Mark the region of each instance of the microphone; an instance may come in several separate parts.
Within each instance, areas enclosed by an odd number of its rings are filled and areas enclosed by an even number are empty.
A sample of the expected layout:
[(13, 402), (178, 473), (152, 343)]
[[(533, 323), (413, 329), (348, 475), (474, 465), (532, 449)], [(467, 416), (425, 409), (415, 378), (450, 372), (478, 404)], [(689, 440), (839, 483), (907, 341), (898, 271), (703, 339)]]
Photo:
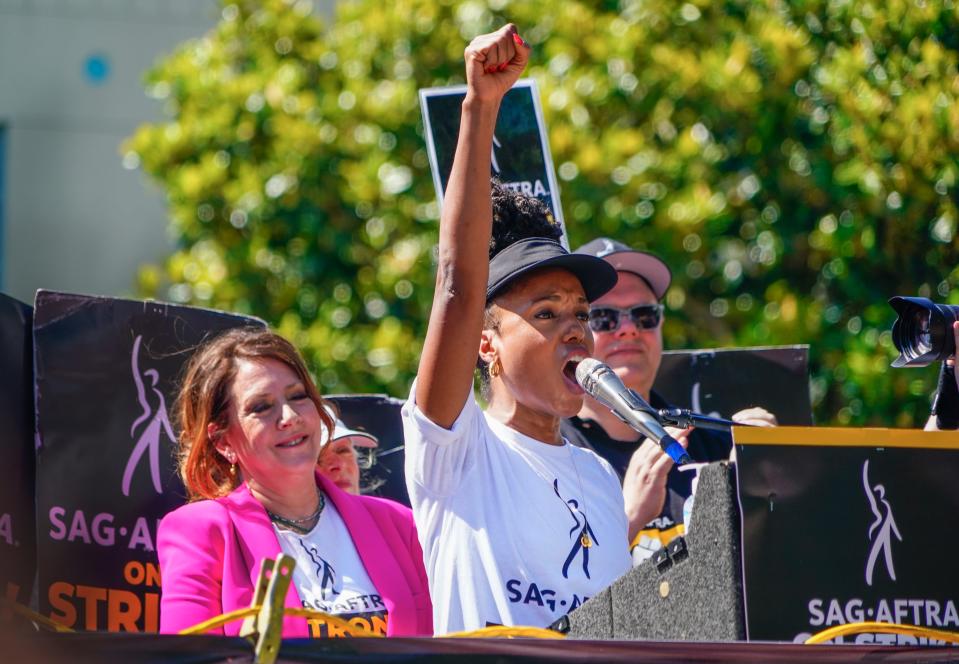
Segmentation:
[(652, 407), (634, 391), (626, 387), (620, 379), (609, 366), (593, 358), (586, 358), (578, 363), (575, 372), (576, 380), (589, 395), (611, 410), (614, 415), (631, 427), (653, 441), (678, 465), (691, 463), (692, 459), (679, 443), (665, 431)]

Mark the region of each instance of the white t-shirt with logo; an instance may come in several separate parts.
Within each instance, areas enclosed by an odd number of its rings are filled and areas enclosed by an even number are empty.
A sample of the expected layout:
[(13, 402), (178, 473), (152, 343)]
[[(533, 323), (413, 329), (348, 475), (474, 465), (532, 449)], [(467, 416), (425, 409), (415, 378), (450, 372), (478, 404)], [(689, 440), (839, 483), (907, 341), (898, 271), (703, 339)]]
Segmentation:
[(406, 449), (406, 480), (425, 561), (434, 611), (434, 629), (437, 634), (481, 628), (492, 624), (545, 627), (615, 581), (630, 569), (627, 535), (628, 528), (620, 482), (609, 464), (592, 452), (569, 444), (549, 445), (522, 434), (484, 414), (471, 394), (450, 431), (433, 423), (415, 406), (415, 383), (402, 411)]
[[(337, 616), (355, 625), (385, 636), (388, 618), (386, 606), (366, 571), (347, 528), (332, 502), (328, 498), (318, 523), (309, 533), (302, 535), (274, 526), (282, 551), (297, 560), (292, 579), (303, 606)], [(321, 619), (308, 618), (310, 634), (315, 637), (348, 636), (343, 631)]]

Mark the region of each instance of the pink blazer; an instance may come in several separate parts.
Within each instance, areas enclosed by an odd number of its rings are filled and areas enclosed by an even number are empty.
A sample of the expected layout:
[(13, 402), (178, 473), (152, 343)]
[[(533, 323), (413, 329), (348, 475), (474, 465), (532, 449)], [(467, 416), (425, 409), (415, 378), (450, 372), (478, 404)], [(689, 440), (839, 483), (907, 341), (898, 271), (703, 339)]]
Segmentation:
[[(166, 515), (159, 525), (157, 543), (162, 582), (160, 632), (174, 633), (208, 619), (250, 605), (261, 562), (265, 558), (275, 559), (281, 548), (266, 511), (244, 484), (226, 497), (187, 504)], [(432, 635), (432, 611), (422, 553), (410, 510), (406, 506), (385, 499), (347, 494), (317, 473), (317, 482), (342, 516), (365, 568), (388, 609), (388, 635)], [(287, 616), (284, 620), (284, 638), (309, 637), (306, 619)], [(292, 583), (285, 600), (286, 607), (303, 607)], [(236, 636), (242, 622), (237, 620), (218, 632)]]

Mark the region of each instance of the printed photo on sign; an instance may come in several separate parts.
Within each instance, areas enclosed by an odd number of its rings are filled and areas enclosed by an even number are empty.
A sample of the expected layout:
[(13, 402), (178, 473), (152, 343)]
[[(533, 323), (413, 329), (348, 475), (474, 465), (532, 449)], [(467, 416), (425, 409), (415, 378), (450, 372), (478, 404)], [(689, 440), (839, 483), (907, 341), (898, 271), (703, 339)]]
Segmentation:
[[(566, 245), (565, 228), (555, 173), (540, 105), (538, 89), (533, 79), (520, 79), (503, 98), (494, 134), (491, 156), (491, 175), (496, 177), (506, 186), (521, 193), (539, 198), (549, 207), (557, 221), (564, 230), (563, 241)], [(420, 89), (420, 99), (429, 156), (438, 202), (442, 203), (452, 166), (459, 129), (461, 105), (466, 93), (466, 86)]]

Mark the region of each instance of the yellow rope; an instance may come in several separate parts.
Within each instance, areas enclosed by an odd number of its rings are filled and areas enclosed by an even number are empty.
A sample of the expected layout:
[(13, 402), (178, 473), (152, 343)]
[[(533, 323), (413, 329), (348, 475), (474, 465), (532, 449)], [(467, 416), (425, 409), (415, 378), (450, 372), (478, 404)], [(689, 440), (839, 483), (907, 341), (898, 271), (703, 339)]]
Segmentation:
[[(959, 645), (959, 633), (911, 625), (876, 622), (860, 622), (835, 626), (821, 631), (805, 640), (804, 644), (820, 644), (840, 636), (866, 633), (890, 633), (931, 639)], [(565, 635), (548, 629), (532, 627), (489, 626), (483, 629), (446, 634), (443, 638), (520, 638), (565, 639)], [(306, 618), (321, 619), (357, 637), (378, 638), (383, 636), (362, 627), (354, 625), (343, 619), (323, 612), (304, 608), (284, 608), (284, 614)], [(220, 615), (180, 631), (180, 635), (200, 634), (259, 612), (261, 606), (253, 606)], [(0, 597), (0, 605), (48, 629), (59, 632), (74, 632), (71, 628), (37, 613), (17, 602)]]
[(292, 615), (306, 618), (321, 619), (329, 624), (340, 628), (347, 631), (353, 636), (357, 637), (376, 638), (383, 638), (383, 636), (365, 628), (351, 624), (346, 620), (336, 616), (312, 609), (302, 608), (284, 608), (284, 615)]
[(859, 622), (835, 626), (821, 631), (806, 640), (804, 644), (818, 644), (840, 636), (864, 633), (891, 633), (933, 639), (955, 644), (959, 644), (959, 633), (911, 625), (877, 622)]
[[(284, 616), (295, 616), (310, 619), (321, 619), (330, 624), (348, 632), (354, 637), (364, 637), (381, 638), (382, 636), (363, 627), (354, 625), (343, 619), (320, 611), (305, 608), (285, 607), (283, 611)], [(179, 635), (187, 635), (200, 634), (220, 627), (231, 622), (257, 614), (262, 607), (258, 605), (220, 615), (180, 631)]]
[(555, 631), (542, 628), (518, 626), (513, 627), (509, 626), (491, 626), (480, 629), (446, 634), (443, 638), (528, 638), (551, 639), (566, 639), (565, 635)]
[[(521, 638), (564, 639), (565, 635), (547, 629), (532, 627), (489, 626), (483, 629), (446, 634), (444, 638)], [(354, 637), (383, 638), (380, 634), (375, 633), (363, 627), (351, 624), (343, 618), (312, 609), (288, 607), (283, 610), (284, 616), (295, 616), (310, 619), (321, 619), (331, 625), (348, 632)], [(225, 613), (180, 631), (179, 635), (195, 635), (219, 628), (231, 622), (255, 615), (260, 611), (261, 606), (253, 606)], [(35, 623), (58, 632), (74, 632), (74, 630), (33, 611), (17, 602), (0, 597), (0, 606), (5, 607)], [(940, 639), (959, 639), (956, 635), (944, 631), (949, 637), (935, 636)]]
[(201, 634), (210, 630), (218, 628), (233, 621), (254, 615), (259, 612), (261, 606), (254, 606), (232, 611), (215, 617), (197, 624), (191, 627), (182, 630), (177, 634), (186, 635)]
[[(564, 639), (565, 635), (552, 630), (533, 627), (490, 626), (483, 629), (446, 634), (444, 638), (519, 638)], [(352, 624), (343, 618), (312, 609), (291, 607), (286, 607), (283, 612), (285, 616), (295, 616), (310, 619), (320, 619), (356, 637), (371, 638), (382, 638), (383, 636), (363, 627)], [(255, 606), (223, 614), (178, 632), (183, 635), (198, 634), (221, 627), (230, 622), (258, 613), (261, 607)]]
[[(290, 607), (283, 610), (284, 615), (303, 617), (309, 619), (321, 619), (330, 624), (348, 632), (354, 637), (363, 637), (382, 638), (382, 635), (373, 632), (363, 627), (352, 624), (342, 618), (311, 609)], [(177, 634), (184, 635), (190, 635), (201, 634), (220, 627), (234, 621), (255, 615), (260, 611), (260, 605), (236, 610), (215, 617), (182, 630)], [(33, 611), (19, 603), (0, 597), (0, 606), (7, 608), (33, 622), (55, 631), (62, 632), (74, 632), (74, 630)]]
[(72, 632), (75, 631), (64, 625), (33, 611), (27, 607), (19, 603), (9, 599), (0, 597), (0, 605), (11, 610), (16, 613), (35, 623), (53, 631), (60, 632)]

